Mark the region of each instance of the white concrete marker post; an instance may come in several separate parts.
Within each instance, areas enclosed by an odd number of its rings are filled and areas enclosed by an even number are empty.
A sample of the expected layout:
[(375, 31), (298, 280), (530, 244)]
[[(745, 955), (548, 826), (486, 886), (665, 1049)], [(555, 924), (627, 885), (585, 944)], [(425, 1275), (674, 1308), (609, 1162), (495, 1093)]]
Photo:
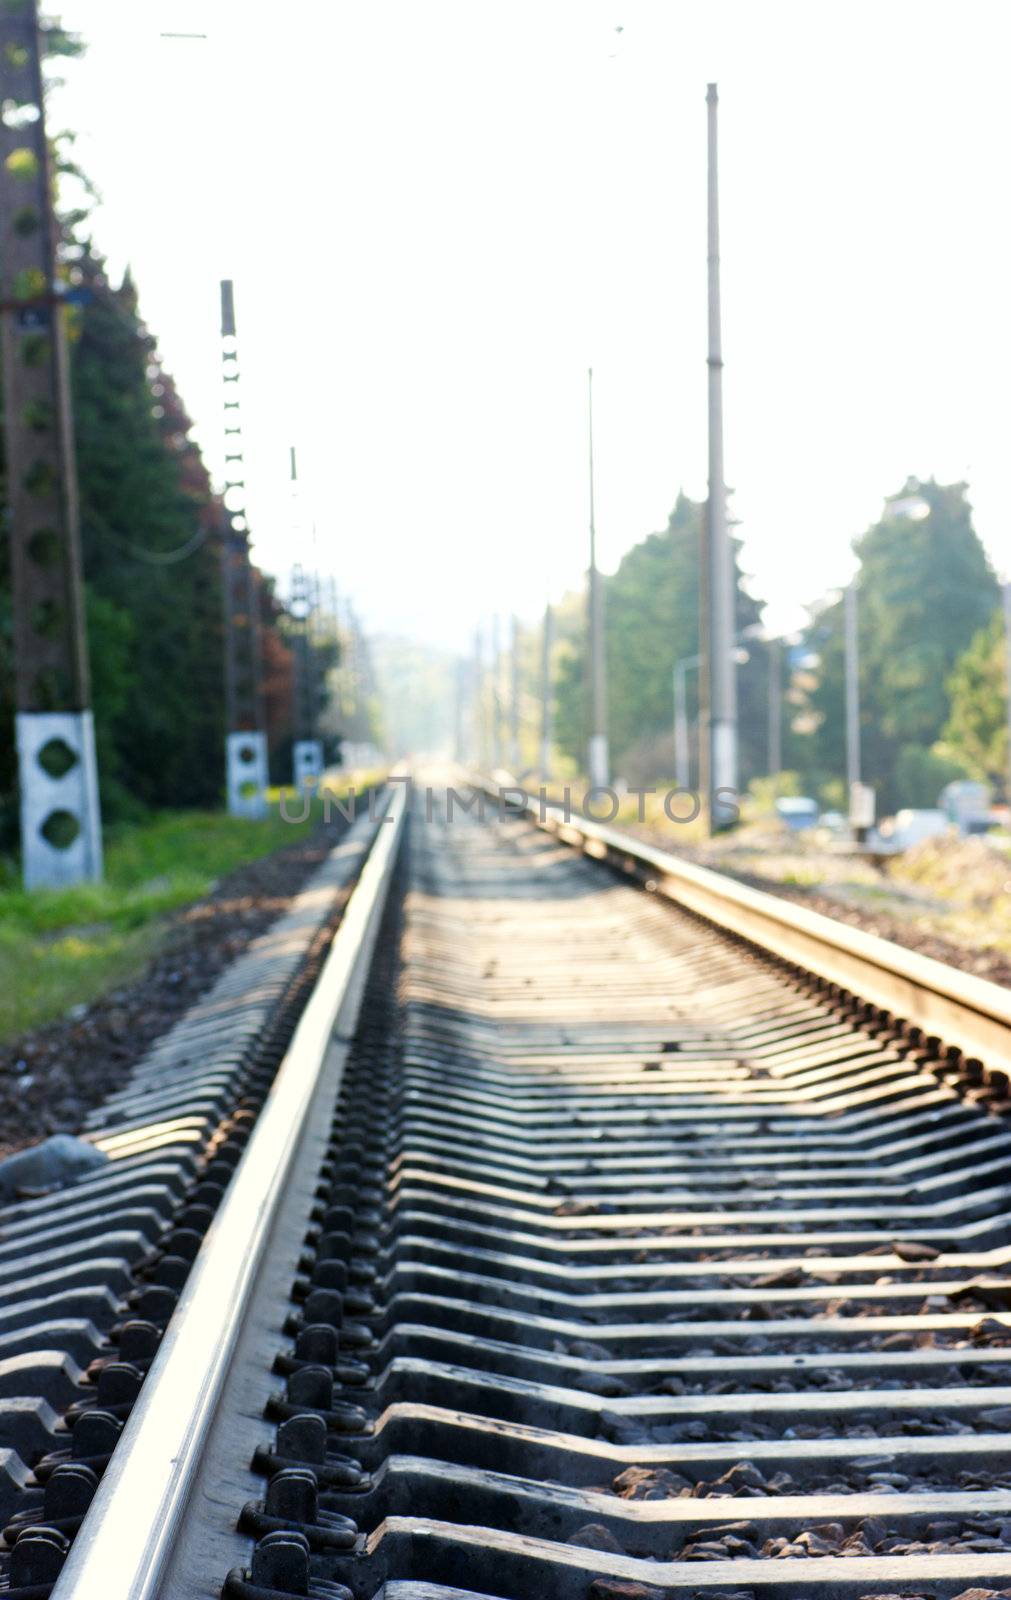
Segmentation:
[(265, 733), (255, 731), (229, 733), (226, 737), (227, 804), (230, 815), (256, 820), (265, 817), (267, 813), (266, 789), (268, 782), (267, 742)]

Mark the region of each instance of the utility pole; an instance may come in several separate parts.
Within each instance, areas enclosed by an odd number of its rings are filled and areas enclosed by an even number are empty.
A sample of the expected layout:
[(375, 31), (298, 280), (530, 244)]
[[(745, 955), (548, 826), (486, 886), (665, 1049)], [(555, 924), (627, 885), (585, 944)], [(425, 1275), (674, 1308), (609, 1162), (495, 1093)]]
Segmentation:
[(691, 784), (691, 767), (687, 707), (686, 677), (688, 670), (700, 666), (701, 658), (698, 653), (675, 662), (673, 671), (675, 779), (679, 788), (687, 790)]
[(609, 782), (609, 758), (607, 724), (606, 666), (602, 583), (597, 565), (594, 482), (593, 414), (592, 367), (588, 372), (589, 501), (590, 564), (589, 569), (589, 614), (591, 701), (591, 726), (588, 754), (589, 773), (591, 786), (605, 788)]
[(1011, 579), (1002, 585), (1005, 645), (1007, 745), (1006, 801), (1011, 813)]
[(551, 665), (553, 643), (554, 619), (551, 605), (547, 602), (545, 609), (542, 636), (541, 689), (541, 714), (540, 775), (542, 779), (548, 779), (551, 773), (553, 737), (553, 691)]
[(499, 614), (495, 611), (492, 616), (491, 661), (491, 717), (492, 721), (491, 738), (493, 769), (496, 773), (502, 767), (501, 712), (500, 679), (501, 675)]
[(225, 619), (226, 730), (226, 772), (228, 813), (253, 819), (266, 815), (267, 755), (260, 653), (259, 588), (249, 552), (248, 525), (246, 517), (239, 378), (233, 284), (231, 280), (221, 280), (221, 323), (225, 426), (225, 506), (228, 515), (223, 545)]
[(705, 605), (702, 618), (703, 700), (706, 717), (707, 757), (705, 783), (710, 832), (716, 832), (729, 825), (728, 811), (717, 797), (720, 790), (736, 794), (738, 775), (736, 682), (733, 642), (735, 636), (733, 555), (727, 524), (723, 453), (722, 395), (722, 358), (719, 245), (717, 85), (710, 83), (707, 90), (708, 128), (708, 413), (709, 434), (708, 493), (705, 524), (704, 576)]
[[(294, 787), (299, 790), (318, 783), (323, 774), (324, 760), (323, 743), (317, 736), (319, 701), (312, 633), (312, 619), (319, 606), (319, 578), (316, 572), (311, 583), (298, 562), (293, 569), (291, 611), (295, 623), (294, 652), (294, 704), (292, 758)], [(290, 446), (290, 469), (293, 533), (297, 534), (298, 512), (298, 481), (296, 448)]]
[(846, 754), (847, 787), (850, 794), (861, 781), (859, 678), (858, 609), (856, 577), (847, 586), (844, 595), (845, 684)]
[(296, 743), (312, 725), (314, 708), (309, 659), (307, 622), (311, 603), (309, 583), (301, 563), (296, 562), (292, 569), (289, 603), (289, 609), (293, 625), (292, 649), (293, 663), (293, 716), (294, 738)]
[(318, 782), (323, 772), (323, 743), (315, 734), (319, 707), (313, 645), (310, 628), (313, 605), (313, 592), (302, 565), (298, 563), (293, 567), (290, 608), (294, 624), (293, 653), (293, 741), (292, 745), (293, 783), (298, 790)]
[(489, 747), (482, 631), (480, 625), (475, 629), (473, 652), (473, 686), (472, 741), (474, 758), (480, 768), (487, 772), (489, 757)]
[(458, 766), (464, 762), (467, 673), (468, 663), (462, 655), (455, 660), (454, 675), (454, 717), (453, 740), (453, 759)]
[(338, 590), (335, 577), (331, 575), (328, 580), (327, 587), (328, 633), (331, 644), (337, 648), (339, 658), (340, 638)]
[(83, 610), (78, 497), (64, 312), (56, 288), (56, 234), (45, 123), (38, 20), (34, 0), (15, 0), (0, 12), (0, 291), (6, 466), (14, 627), (15, 695), (23, 877), (26, 889), (65, 886), (102, 877), (102, 842), (87, 644)]
[(768, 776), (777, 776), (782, 770), (782, 642), (778, 639), (769, 639), (768, 647)]
[(875, 797), (873, 789), (862, 782), (859, 682), (858, 595), (858, 577), (854, 576), (844, 594), (845, 681), (846, 753), (848, 804), (850, 825), (857, 841), (863, 843), (875, 821)]
[(340, 678), (340, 692), (341, 712), (345, 719), (355, 717), (357, 710), (357, 698), (356, 691), (358, 667), (358, 657), (355, 616), (350, 598), (344, 600), (344, 632), (342, 662)]
[(514, 614), (511, 620), (510, 687), (510, 764), (513, 775), (518, 774), (521, 762), (520, 741), (520, 682), (519, 649), (520, 632), (518, 617)]
[[(339, 612), (339, 599), (336, 579), (331, 573), (326, 582), (325, 621), (324, 636), (333, 664), (332, 673), (328, 687), (327, 716), (328, 732), (332, 735), (336, 732), (339, 715), (339, 708), (344, 661)], [(340, 747), (336, 744), (338, 765), (340, 761)]]

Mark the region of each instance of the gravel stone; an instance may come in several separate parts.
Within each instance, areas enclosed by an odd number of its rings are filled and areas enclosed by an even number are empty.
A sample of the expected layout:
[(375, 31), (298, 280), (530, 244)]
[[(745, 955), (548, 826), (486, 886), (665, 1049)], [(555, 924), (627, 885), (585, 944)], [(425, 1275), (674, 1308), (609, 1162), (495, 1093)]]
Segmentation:
[(136, 1061), (213, 983), (250, 943), (287, 909), (288, 903), (346, 831), (347, 823), (339, 817), (329, 826), (221, 878), (207, 897), (171, 916), (167, 943), (136, 982), (110, 993), (56, 1021), (0, 1046), (0, 1157), (34, 1145), (50, 1134), (77, 1132), (85, 1113), (123, 1085)]
[(571, 1533), (565, 1542), (570, 1545), (576, 1545), (608, 1553), (625, 1554), (625, 1550), (612, 1533), (601, 1523), (588, 1523)]

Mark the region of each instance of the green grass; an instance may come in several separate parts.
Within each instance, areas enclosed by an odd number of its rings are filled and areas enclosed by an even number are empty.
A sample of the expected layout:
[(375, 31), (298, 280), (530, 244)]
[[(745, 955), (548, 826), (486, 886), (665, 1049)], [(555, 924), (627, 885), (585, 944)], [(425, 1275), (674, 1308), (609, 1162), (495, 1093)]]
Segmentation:
[(166, 938), (166, 915), (206, 896), (216, 880), (236, 868), (303, 838), (316, 823), (285, 823), (275, 806), (264, 821), (250, 822), (217, 813), (163, 812), (139, 824), (114, 825), (105, 832), (105, 882), (29, 894), (20, 887), (13, 862), (0, 867), (0, 1042), (57, 1017), (137, 975)]

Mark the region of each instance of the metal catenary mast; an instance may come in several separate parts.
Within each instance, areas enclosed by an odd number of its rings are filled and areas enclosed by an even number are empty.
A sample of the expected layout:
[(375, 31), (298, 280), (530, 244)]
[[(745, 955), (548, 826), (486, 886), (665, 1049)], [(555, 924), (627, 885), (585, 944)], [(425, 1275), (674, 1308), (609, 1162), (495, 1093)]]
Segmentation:
[[(312, 621), (319, 615), (320, 603), (318, 572), (310, 580), (299, 562), (293, 569), (291, 600), (291, 610), (295, 625), (294, 644), (294, 702), (292, 758), (294, 786), (299, 789), (320, 782), (324, 764), (323, 741), (318, 737), (319, 695)], [(293, 445), (290, 449), (290, 473), (293, 514), (293, 533), (298, 531), (298, 482), (296, 450)]]
[(262, 679), (258, 578), (250, 558), (245, 502), (244, 457), (242, 439), (240, 388), (233, 281), (221, 280), (221, 344), (224, 391), (225, 479), (224, 483), (226, 514), (223, 544), (223, 581), (225, 618), (226, 744), (227, 809), (233, 815), (255, 818), (265, 815), (268, 766)]
[(510, 662), (510, 682), (509, 757), (511, 769), (514, 775), (519, 773), (521, 762), (521, 731), (520, 648), (520, 627), (518, 617), (514, 614), (511, 619)]
[(610, 760), (609, 755), (603, 585), (597, 562), (597, 542), (595, 514), (593, 407), (593, 374), (591, 368), (588, 373), (589, 562), (590, 714), (590, 734), (588, 748), (588, 764), (591, 786), (605, 788), (609, 785)]
[(732, 807), (721, 803), (721, 795), (735, 800), (738, 774), (736, 673), (734, 660), (735, 622), (735, 590), (733, 553), (727, 525), (723, 448), (722, 388), (723, 369), (721, 323), (718, 182), (718, 86), (709, 83), (707, 94), (708, 128), (708, 425), (709, 435), (708, 489), (701, 574), (701, 668), (702, 712), (706, 722), (703, 738), (703, 788), (711, 832), (726, 826), (734, 814)]
[(542, 629), (540, 758), (540, 775), (544, 780), (551, 776), (553, 740), (553, 694), (552, 671), (553, 629), (553, 615), (551, 605), (546, 603)]

